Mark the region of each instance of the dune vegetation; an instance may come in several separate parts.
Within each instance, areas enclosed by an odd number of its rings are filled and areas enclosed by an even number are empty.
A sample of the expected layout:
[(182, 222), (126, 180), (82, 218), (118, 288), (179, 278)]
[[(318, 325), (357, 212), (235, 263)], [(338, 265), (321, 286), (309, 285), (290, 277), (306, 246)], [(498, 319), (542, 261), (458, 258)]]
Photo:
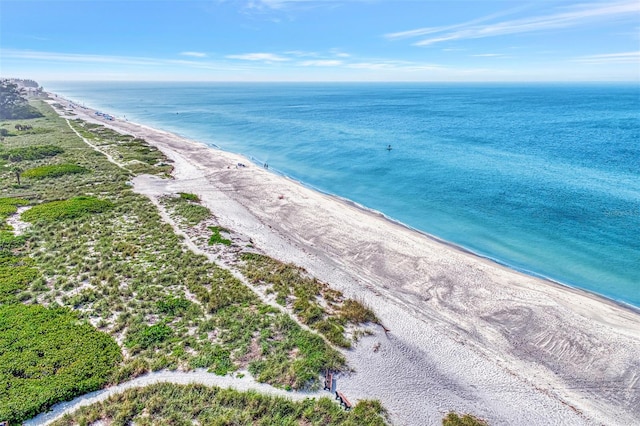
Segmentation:
[(223, 389), (198, 385), (176, 385), (163, 383), (142, 388), (134, 388), (111, 397), (103, 402), (80, 408), (75, 414), (65, 416), (52, 425), (57, 426), (86, 425), (101, 421), (114, 425), (134, 424), (139, 425), (163, 425), (190, 426), (194, 424), (211, 425), (267, 425), (292, 426), (296, 425), (375, 426), (386, 424), (381, 414), (382, 409), (379, 403), (372, 401), (363, 401), (348, 413), (343, 410), (329, 398), (312, 399), (296, 402), (280, 397), (262, 395), (256, 392), (239, 392), (232, 389)]
[[(31, 386), (34, 404), (19, 409), (23, 391), (0, 396), (0, 418), (19, 422), (56, 403), (111, 383), (118, 383), (147, 372), (163, 369), (189, 370), (201, 367), (219, 375), (248, 369), (259, 381), (287, 389), (318, 388), (321, 371), (345, 369), (345, 358), (320, 335), (304, 328), (285, 311), (266, 304), (239, 279), (204, 256), (188, 250), (181, 237), (163, 219), (149, 199), (132, 191), (130, 179), (141, 172), (167, 178), (172, 166), (162, 153), (142, 140), (74, 119), (69, 124), (103, 153), (84, 143), (63, 119), (44, 103), (38, 104), (42, 117), (27, 121), (36, 132), (12, 135), (3, 141), (2, 151), (14, 154), (0, 159), (0, 211), (3, 221), (10, 216), (24, 224), (26, 231), (18, 236), (6, 222), (3, 226), (0, 257), (0, 309), (13, 315), (4, 316), (4, 327), (13, 326), (18, 330), (32, 330), (37, 314), (46, 319), (39, 322), (40, 347), (27, 334), (17, 332), (11, 345), (0, 345), (0, 359), (16, 357), (18, 347), (34, 347), (30, 354), (42, 352), (46, 365), (52, 365), (47, 376), (51, 384)], [(178, 195), (167, 209), (185, 218), (179, 225), (189, 229), (212, 215), (193, 195)], [(336, 404), (326, 408), (339, 424), (382, 424), (379, 406), (361, 401), (350, 414), (341, 412)], [(49, 363), (48, 357), (66, 356), (71, 360), (74, 348), (88, 360), (99, 353), (110, 354), (90, 368), (81, 362), (66, 365)], [(25, 370), (3, 363), (1, 384), (30, 379)], [(301, 422), (303, 413), (327, 402), (310, 402), (285, 414)], [(322, 312), (322, 322), (341, 312), (337, 307), (334, 312)], [(0, 128), (13, 128), (16, 121), (0, 121)], [(237, 252), (240, 242), (227, 239)], [(73, 169), (82, 171), (61, 174), (55, 171)], [(14, 176), (35, 177), (39, 178), (17, 180)], [(229, 394), (240, 401), (248, 396)], [(297, 298), (315, 295), (298, 292)], [(60, 340), (63, 326), (67, 341)], [(365, 423), (354, 422), (364, 416), (368, 419)], [(51, 346), (65, 351), (51, 353)], [(19, 207), (28, 209), (17, 216)], [(86, 381), (71, 379), (80, 376)]]

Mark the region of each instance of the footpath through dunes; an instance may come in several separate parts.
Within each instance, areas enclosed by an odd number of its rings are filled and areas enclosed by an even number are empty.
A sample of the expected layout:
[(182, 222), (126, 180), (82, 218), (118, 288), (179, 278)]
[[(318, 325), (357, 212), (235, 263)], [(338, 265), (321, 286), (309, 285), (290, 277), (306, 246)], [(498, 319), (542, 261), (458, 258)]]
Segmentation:
[(105, 389), (99, 390), (53, 406), (51, 410), (41, 414), (25, 422), (25, 426), (47, 425), (67, 414), (71, 413), (82, 407), (104, 401), (114, 395), (119, 394), (129, 389), (161, 383), (168, 383), (185, 385), (192, 384), (199, 384), (234, 389), (242, 392), (252, 390), (268, 395), (278, 396), (298, 401), (307, 398), (319, 398), (330, 394), (318, 392), (288, 392), (263, 383), (257, 383), (251, 376), (238, 377), (220, 376), (201, 369), (189, 372), (171, 371), (161, 371), (149, 373), (126, 382)]
[[(183, 191), (197, 194), (218, 218), (220, 225), (243, 237), (272, 257), (302, 266), (314, 276), (372, 307), (385, 329), (361, 338), (355, 348), (344, 353), (355, 371), (340, 380), (342, 389), (350, 399), (379, 398), (396, 424), (437, 424), (448, 410), (470, 412), (495, 424), (595, 424), (624, 425), (640, 423), (640, 358), (640, 314), (587, 293), (521, 274), (464, 252), (350, 204), (316, 192), (247, 162), (243, 157), (215, 150), (162, 131), (119, 120), (101, 123), (116, 130), (141, 137), (162, 150), (175, 167), (173, 181), (139, 176), (134, 183), (140, 192), (173, 193)], [(94, 116), (78, 111), (82, 119), (95, 120)], [(242, 162), (248, 167), (235, 167)]]

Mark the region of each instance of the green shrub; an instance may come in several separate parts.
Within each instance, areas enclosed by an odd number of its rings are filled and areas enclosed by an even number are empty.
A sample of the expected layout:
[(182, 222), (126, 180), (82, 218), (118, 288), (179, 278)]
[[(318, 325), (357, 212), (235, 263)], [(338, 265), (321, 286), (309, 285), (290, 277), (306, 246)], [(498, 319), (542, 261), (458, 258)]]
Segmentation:
[(200, 201), (199, 197), (195, 194), (190, 193), (186, 193), (180, 192), (182, 193), (179, 193), (180, 198), (189, 201), (196, 202), (196, 203), (200, 202)]
[(227, 231), (223, 228), (215, 226), (208, 227), (210, 228), (208, 229), (212, 231), (212, 234), (209, 240), (209, 245), (222, 244), (228, 246), (232, 244), (231, 240), (223, 238), (220, 231), (225, 232)]
[(24, 235), (16, 236), (11, 232), (9, 231), (0, 230), (0, 250), (11, 250), (22, 246), (25, 244), (26, 238)]
[(172, 329), (165, 324), (160, 323), (150, 326), (145, 325), (136, 330), (134, 330), (128, 334), (124, 344), (128, 347), (138, 347), (142, 349), (146, 349), (151, 347), (155, 347), (170, 337), (173, 333)]
[(192, 304), (188, 299), (172, 297), (168, 297), (164, 299), (157, 302), (158, 311), (161, 313), (170, 315), (174, 316), (179, 314), (187, 310)]
[(121, 359), (120, 349), (113, 339), (86, 323), (79, 322), (78, 317), (66, 308), (49, 309), (36, 305), (15, 304), (0, 306), (0, 384), (0, 418), (12, 424), (21, 422), (45, 410), (54, 404), (100, 388), (105, 384), (113, 368)]
[(229, 371), (233, 371), (235, 369), (231, 358), (230, 351), (219, 345), (209, 345), (202, 349), (200, 354), (191, 360), (190, 365), (193, 368), (206, 368), (218, 375), (226, 375)]
[(74, 164), (58, 164), (54, 165), (47, 165), (34, 168), (22, 172), (22, 177), (36, 179), (41, 179), (54, 177), (58, 177), (69, 174), (87, 173), (89, 171), (85, 168)]
[[(11, 256), (15, 260), (10, 263), (5, 261), (0, 268), (0, 304), (16, 303), (18, 300), (16, 296), (19, 292), (25, 290), (39, 275), (37, 270), (32, 267), (23, 265), (20, 258)], [(0, 356), (2, 350), (0, 345)]]
[(64, 152), (64, 151), (61, 147), (53, 145), (45, 145), (41, 146), (33, 146), (20, 148), (16, 148), (0, 152), (0, 158), (16, 162), (27, 160), (37, 160), (55, 156)]
[(17, 212), (17, 207), (30, 204), (29, 201), (23, 199), (17, 198), (0, 198), (0, 219), (3, 219)]
[(77, 218), (88, 214), (103, 212), (113, 207), (113, 203), (106, 200), (101, 200), (94, 197), (86, 197), (82, 196), (72, 198), (68, 200), (48, 202), (33, 207), (21, 214), (21, 219), (28, 222), (33, 222), (40, 221), (51, 222), (66, 219)]

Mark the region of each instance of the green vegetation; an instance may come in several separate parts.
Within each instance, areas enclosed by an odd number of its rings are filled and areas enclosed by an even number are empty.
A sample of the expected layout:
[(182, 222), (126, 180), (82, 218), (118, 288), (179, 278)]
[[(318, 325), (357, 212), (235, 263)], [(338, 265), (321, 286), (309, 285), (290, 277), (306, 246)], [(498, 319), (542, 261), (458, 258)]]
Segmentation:
[(185, 200), (190, 201), (197, 203), (201, 202), (200, 201), (199, 197), (195, 194), (190, 193), (186, 193), (180, 192), (179, 194), (180, 198)]
[(240, 257), (242, 270), (246, 277), (257, 285), (267, 286), (267, 292), (276, 293), (276, 301), (283, 306), (291, 307), (300, 320), (325, 336), (331, 343), (347, 348), (351, 347), (351, 342), (345, 335), (347, 331), (345, 327), (364, 323), (378, 321), (374, 313), (359, 302), (351, 299), (344, 299), (342, 293), (329, 288), (327, 284), (321, 282), (307, 274), (305, 270), (294, 265), (283, 263), (263, 255), (254, 253), (243, 253)]
[(194, 424), (213, 425), (267, 425), (290, 426), (304, 425), (333, 426), (382, 426), (386, 424), (382, 407), (376, 401), (360, 401), (349, 413), (343, 410), (328, 397), (317, 400), (309, 399), (297, 402), (281, 397), (268, 396), (253, 392), (240, 392), (235, 390), (197, 385), (175, 385), (162, 383), (142, 388), (134, 388), (113, 396), (103, 402), (81, 408), (71, 415), (67, 415), (55, 422), (52, 426), (65, 426), (93, 424), (100, 420), (108, 424), (119, 425), (131, 424), (144, 425), (163, 425), (190, 426)]
[(33, 146), (20, 148), (16, 148), (3, 151), (0, 151), (0, 158), (14, 162), (19, 162), (25, 160), (37, 160), (55, 156), (65, 151), (61, 147), (53, 145), (45, 145), (43, 146)]
[(5, 230), (0, 230), (0, 250), (4, 251), (8, 250), (12, 250), (23, 246), (27, 238), (23, 236), (17, 236), (13, 234), (13, 232)]
[(165, 177), (169, 176), (173, 168), (169, 163), (170, 161), (156, 148), (150, 145), (142, 139), (129, 135), (123, 135), (112, 130), (97, 124), (87, 123), (80, 120), (73, 120), (70, 123), (80, 134), (91, 142), (91, 143), (123, 165), (124, 168), (134, 174), (155, 174)]
[(31, 204), (29, 201), (24, 199), (18, 198), (0, 198), (0, 220), (4, 220), (9, 216), (17, 212), (18, 206), (23, 206)]
[(174, 316), (179, 315), (187, 311), (192, 304), (193, 303), (183, 298), (175, 297), (167, 297), (157, 302), (158, 310), (160, 313), (169, 315)]
[(162, 197), (162, 204), (166, 207), (173, 217), (177, 217), (180, 221), (190, 226), (194, 226), (212, 217), (212, 215), (209, 209), (199, 204), (199, 199), (196, 195), (192, 194), (181, 193), (179, 197)]
[(21, 219), (28, 222), (44, 221), (49, 222), (67, 219), (74, 219), (88, 214), (103, 212), (113, 207), (113, 203), (106, 200), (101, 200), (94, 197), (89, 197), (82, 196), (72, 198), (68, 200), (49, 202), (35, 206), (25, 212), (21, 215)]
[(113, 368), (121, 359), (120, 348), (108, 335), (97, 331), (90, 325), (79, 321), (75, 314), (64, 308), (49, 309), (41, 306), (16, 304), (0, 306), (0, 384), (0, 418), (11, 423), (27, 419), (46, 409), (54, 404), (100, 388), (107, 382)]
[(125, 346), (142, 349), (146, 349), (152, 347), (156, 347), (172, 335), (172, 329), (165, 324), (156, 324), (151, 326), (143, 325), (136, 327), (135, 325), (130, 328), (127, 334), (127, 338), (125, 341)]
[(232, 245), (232, 241), (221, 236), (221, 232), (229, 232), (224, 228), (216, 226), (211, 226), (207, 228), (212, 231), (212, 235), (209, 239), (208, 244), (211, 245), (220, 244), (228, 246)]
[[(9, 252), (7, 247), (4, 247), (0, 253), (0, 305), (12, 303), (16, 303), (21, 299), (20, 293), (27, 289), (30, 284), (34, 282), (39, 275), (37, 269), (33, 268), (33, 262), (28, 258), (14, 255)], [(24, 244), (24, 239), (18, 242)], [(10, 248), (16, 247), (12, 244)]]
[(443, 419), (442, 426), (486, 426), (489, 424), (482, 420), (477, 418), (469, 414), (465, 414), (461, 418), (457, 413), (451, 412)]
[[(6, 253), (0, 266), (0, 303), (23, 303), (47, 306), (63, 305), (122, 344), (123, 359), (107, 380), (113, 384), (153, 370), (205, 368), (219, 374), (246, 369), (255, 373), (258, 380), (284, 388), (318, 387), (320, 373), (324, 368), (342, 369), (345, 359), (319, 336), (303, 329), (286, 314), (262, 303), (252, 291), (228, 271), (187, 249), (180, 236), (165, 222), (149, 199), (132, 191), (129, 182), (133, 174), (144, 172), (164, 176), (170, 169), (160, 151), (153, 151), (154, 165), (136, 166), (144, 142), (77, 121), (71, 124), (99, 147), (122, 163), (123, 168), (117, 166), (83, 142), (48, 106), (42, 104), (43, 118), (32, 120), (29, 125), (51, 131), (34, 134), (19, 134), (5, 141), (5, 149), (12, 150), (56, 144), (62, 151), (54, 157), (23, 159), (19, 166), (28, 169), (60, 163), (77, 165), (93, 172), (64, 175), (57, 179), (24, 179), (22, 186), (16, 186), (11, 170), (0, 167), (0, 194), (11, 201), (0, 201), (0, 208), (11, 214), (28, 201), (33, 207), (23, 213), (20, 218), (31, 223), (24, 236), (17, 237), (8, 233), (0, 238)], [(211, 213), (190, 195), (172, 198), (182, 213), (196, 211), (200, 216), (185, 214), (192, 223), (211, 217)], [(3, 122), (0, 127), (13, 127), (13, 122)]]
[(41, 166), (29, 169), (21, 173), (23, 177), (35, 179), (42, 179), (54, 177), (58, 177), (70, 174), (81, 173), (85, 173), (89, 171), (85, 168), (74, 164), (56, 164), (50, 165)]

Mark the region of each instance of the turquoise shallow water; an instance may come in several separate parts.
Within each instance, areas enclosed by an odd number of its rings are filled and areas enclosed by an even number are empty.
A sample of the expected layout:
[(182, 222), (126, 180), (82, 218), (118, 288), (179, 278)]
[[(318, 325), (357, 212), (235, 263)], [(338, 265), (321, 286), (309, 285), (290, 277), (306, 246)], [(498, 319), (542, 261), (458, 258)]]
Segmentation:
[(269, 163), (270, 168), (320, 190), (347, 198), (399, 221), (510, 266), (640, 307), (640, 89), (639, 85), (485, 84), (265, 84), (177, 83), (49, 83), (44, 88), (127, 119), (164, 129)]

